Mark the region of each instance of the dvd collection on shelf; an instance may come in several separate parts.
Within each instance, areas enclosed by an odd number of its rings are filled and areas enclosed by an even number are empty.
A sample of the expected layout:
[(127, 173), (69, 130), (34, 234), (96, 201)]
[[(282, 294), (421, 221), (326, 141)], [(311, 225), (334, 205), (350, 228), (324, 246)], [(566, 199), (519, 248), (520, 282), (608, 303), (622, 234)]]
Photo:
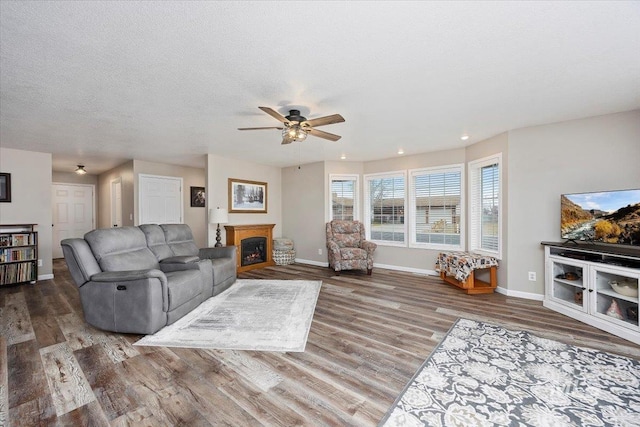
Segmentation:
[(38, 233), (34, 229), (37, 224), (0, 224), (0, 285), (9, 285), (29, 282), (34, 283), (37, 281), (38, 273)]

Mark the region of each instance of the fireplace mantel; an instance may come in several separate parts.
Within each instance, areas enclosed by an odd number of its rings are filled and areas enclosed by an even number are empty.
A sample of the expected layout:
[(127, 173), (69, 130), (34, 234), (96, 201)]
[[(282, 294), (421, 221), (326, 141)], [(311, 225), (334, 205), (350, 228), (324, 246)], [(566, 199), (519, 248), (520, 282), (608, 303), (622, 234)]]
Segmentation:
[[(237, 253), (237, 271), (238, 273), (254, 269), (275, 265), (275, 263), (272, 258), (272, 241), (273, 243), (272, 231), (275, 224), (250, 224), (246, 225), (225, 225), (226, 235), (226, 245), (235, 245)], [(266, 246), (265, 261), (242, 266), (242, 255), (241, 250), (242, 244), (242, 240), (255, 237), (262, 237), (266, 238)]]

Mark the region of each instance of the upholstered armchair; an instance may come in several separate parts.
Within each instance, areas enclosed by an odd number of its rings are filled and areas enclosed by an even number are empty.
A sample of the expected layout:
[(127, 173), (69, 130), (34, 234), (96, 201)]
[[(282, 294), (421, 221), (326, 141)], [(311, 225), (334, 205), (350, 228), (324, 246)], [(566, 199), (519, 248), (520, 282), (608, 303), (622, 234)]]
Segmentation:
[(364, 225), (358, 221), (334, 220), (326, 224), (326, 241), (329, 259), (329, 266), (338, 273), (342, 270), (358, 269), (367, 270), (367, 274), (371, 276), (373, 265), (373, 254), (377, 246), (376, 244), (365, 240), (365, 234)]

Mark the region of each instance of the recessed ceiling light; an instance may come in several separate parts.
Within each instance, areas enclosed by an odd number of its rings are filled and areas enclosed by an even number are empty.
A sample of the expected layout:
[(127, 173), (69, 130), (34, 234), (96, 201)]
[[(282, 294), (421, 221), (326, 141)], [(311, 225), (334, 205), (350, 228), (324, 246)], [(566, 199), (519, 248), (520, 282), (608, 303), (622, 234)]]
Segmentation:
[(399, 149), (397, 153), (400, 155), (404, 154), (404, 150), (403, 149)]
[(465, 135), (467, 134), (463, 135), (459, 138), (464, 141), (465, 141), (469, 139), (469, 135)]
[(341, 160), (345, 160), (346, 159), (346, 155), (344, 154), (342, 154), (340, 158)]

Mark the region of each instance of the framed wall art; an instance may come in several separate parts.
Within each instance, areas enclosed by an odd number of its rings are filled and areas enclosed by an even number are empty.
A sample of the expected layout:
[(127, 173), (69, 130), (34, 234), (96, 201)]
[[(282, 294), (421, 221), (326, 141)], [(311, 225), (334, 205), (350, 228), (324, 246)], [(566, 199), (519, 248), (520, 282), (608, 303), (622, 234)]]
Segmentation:
[(229, 213), (267, 213), (267, 182), (262, 182), (252, 181), (228, 178), (228, 199)]
[(0, 202), (11, 202), (11, 173), (0, 173)]
[(205, 187), (194, 187), (190, 187), (190, 191), (191, 207), (205, 207), (206, 198)]

